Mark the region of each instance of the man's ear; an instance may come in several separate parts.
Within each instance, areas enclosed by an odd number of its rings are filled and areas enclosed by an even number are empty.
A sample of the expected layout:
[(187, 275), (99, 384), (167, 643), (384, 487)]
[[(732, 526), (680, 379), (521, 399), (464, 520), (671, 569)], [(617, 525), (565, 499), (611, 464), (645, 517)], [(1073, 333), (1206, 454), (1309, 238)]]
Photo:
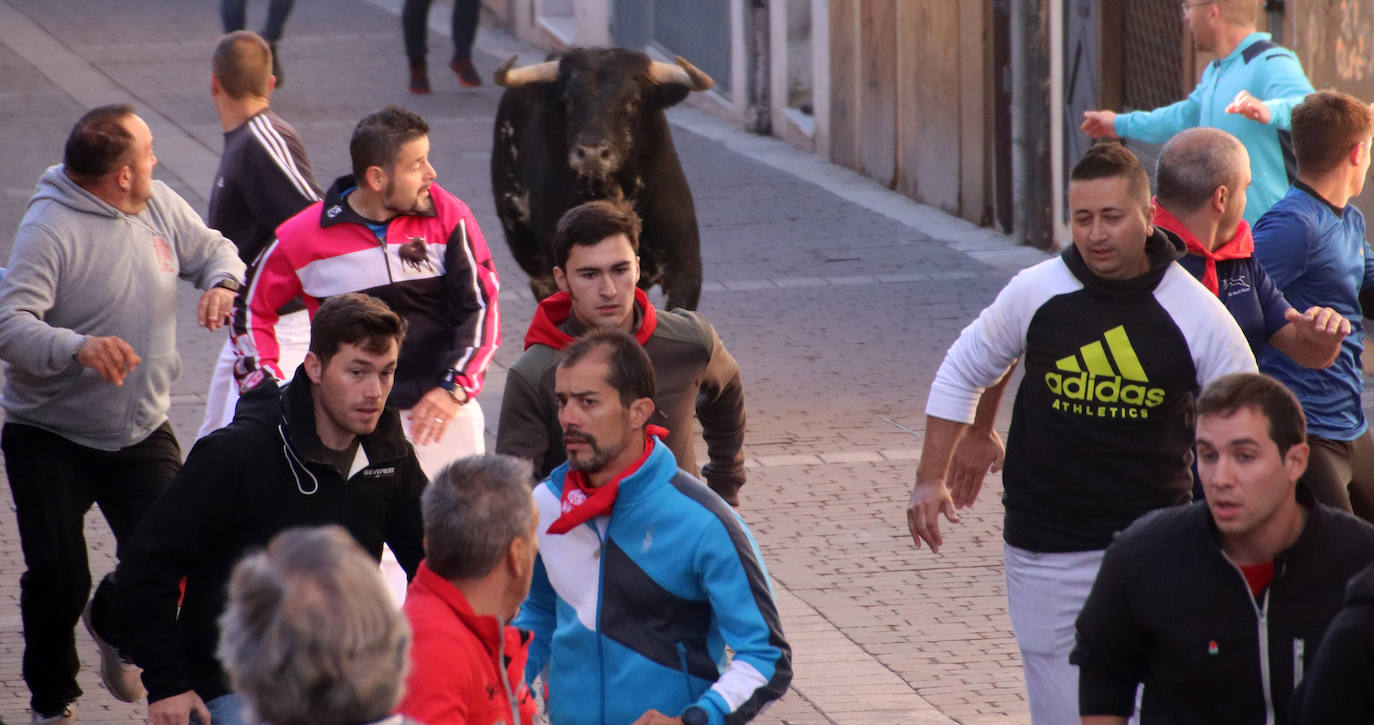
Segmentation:
[(1310, 456), (1310, 445), (1304, 441), (1291, 446), (1284, 456), (1284, 467), (1290, 481), (1296, 481), (1305, 473)]
[(555, 266), (553, 269), (553, 274), (554, 280), (559, 290), (564, 292), (568, 292), (568, 288), (567, 279), (563, 269), (561, 267)]
[(525, 536), (516, 536), (511, 539), (506, 552), (505, 561), (508, 572), (512, 578), (518, 581), (523, 581), (528, 573), (525, 569), (533, 558), (528, 556), (530, 542)]
[(654, 401), (650, 398), (639, 398), (632, 402), (629, 407), (630, 422), (634, 428), (641, 428), (647, 424), (655, 409)]
[(321, 383), (322, 379), (323, 365), (319, 357), (313, 352), (307, 352), (304, 361), (304, 368), (308, 377), (312, 383), (317, 384)]
[(1362, 141), (1352, 147), (1352, 148), (1348, 154), (1348, 160), (1351, 165), (1358, 167), (1363, 158), (1366, 142)]
[(1231, 196), (1231, 191), (1228, 185), (1219, 185), (1213, 192), (1210, 202), (1213, 210), (1217, 213), (1220, 214), (1225, 212), (1227, 203)]
[(212, 72), (211, 75), (211, 79), (210, 90), (212, 97), (220, 95), (224, 90), (218, 79), (217, 75)]
[(129, 192), (132, 188), (133, 170), (131, 164), (122, 164), (117, 171), (115, 176), (119, 189), (123, 192)]
[(369, 191), (376, 193), (382, 191), (385, 187), (388, 176), (386, 171), (378, 166), (371, 166), (366, 169), (363, 179), (358, 180), (358, 184), (365, 184)]

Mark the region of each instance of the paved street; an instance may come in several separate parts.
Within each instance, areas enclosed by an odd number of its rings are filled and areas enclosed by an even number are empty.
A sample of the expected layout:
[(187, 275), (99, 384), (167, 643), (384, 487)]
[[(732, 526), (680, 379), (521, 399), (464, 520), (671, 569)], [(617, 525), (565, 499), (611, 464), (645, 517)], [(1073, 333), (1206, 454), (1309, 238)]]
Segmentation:
[[(950, 531), (941, 555), (913, 551), (902, 514), (920, 444), (926, 390), (948, 344), (1018, 268), (1043, 257), (997, 235), (924, 209), (871, 182), (774, 140), (749, 136), (699, 110), (684, 108), (671, 112), (677, 146), (694, 193), (701, 226), (706, 283), (701, 306), (743, 368), (747, 392), (749, 479), (742, 508), (764, 551), (795, 655), (793, 691), (758, 721), (773, 723), (1010, 723), (1027, 721), (1019, 661), (1006, 613), (1001, 560), (1000, 478), (992, 477), (978, 502)], [(202, 212), (223, 137), (209, 97), (209, 55), (220, 29), (216, 3), (205, 0), (0, 0), (0, 150), (10, 172), (0, 184), (0, 230), (14, 230), (41, 170), (59, 160), (67, 130), (84, 109), (104, 103), (131, 100), (153, 129), (160, 163), (156, 173)], [(486, 232), (502, 278), (503, 343), (481, 399), (492, 436), (507, 366), (517, 357), (534, 305), (525, 278), (505, 248), (491, 199), (487, 165), (499, 89), (461, 90), (445, 66), (447, 7), (435, 3), (431, 41), (432, 97), (409, 96), (396, 0), (304, 0), (298, 3), (280, 48), (287, 82), (273, 97), (273, 108), (300, 130), (322, 186), (347, 170), (347, 139), (359, 116), (386, 103), (404, 104), (428, 118), (439, 183), (469, 202)], [(26, 722), (28, 694), (20, 675), (19, 574), (24, 570), (12, 509), (0, 506), (0, 720)], [(224, 336), (194, 327), (195, 292), (186, 286), (178, 335), (185, 364), (170, 417), (187, 448), (201, 419), (206, 383)], [(142, 721), (145, 707), (114, 702), (94, 677), (95, 647), (81, 630), (82, 722)], [(486, 75), (512, 52), (534, 62), (542, 53), (487, 27), (479, 35), (475, 62)], [(93, 575), (111, 569), (114, 543), (98, 514), (87, 517)], [(9, 253), (11, 231), (0, 234), (0, 260)], [(260, 21), (261, 3), (251, 3), (250, 26)]]

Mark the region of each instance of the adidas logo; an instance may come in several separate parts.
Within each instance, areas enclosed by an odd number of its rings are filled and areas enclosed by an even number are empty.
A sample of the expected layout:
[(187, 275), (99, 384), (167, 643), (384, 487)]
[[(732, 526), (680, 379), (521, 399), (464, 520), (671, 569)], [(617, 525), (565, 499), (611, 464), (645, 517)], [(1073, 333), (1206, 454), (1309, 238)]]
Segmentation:
[(1124, 326), (1117, 326), (1104, 333), (1102, 339), (1082, 346), (1077, 353), (1057, 360), (1055, 366), (1057, 370), (1045, 373), (1045, 384), (1056, 399), (1051, 406), (1054, 410), (1105, 418), (1148, 418), (1149, 409), (1162, 405), (1167, 394), (1164, 389), (1150, 386), (1148, 377), (1126, 333)]

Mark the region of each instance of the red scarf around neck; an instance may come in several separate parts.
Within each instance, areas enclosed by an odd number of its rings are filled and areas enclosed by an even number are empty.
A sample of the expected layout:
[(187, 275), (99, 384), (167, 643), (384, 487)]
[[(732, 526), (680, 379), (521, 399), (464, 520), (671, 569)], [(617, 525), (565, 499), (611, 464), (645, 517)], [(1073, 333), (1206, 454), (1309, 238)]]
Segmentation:
[(561, 500), (561, 515), (546, 531), (552, 534), (564, 534), (598, 515), (609, 514), (615, 503), (620, 482), (639, 470), (653, 450), (655, 436), (662, 438), (668, 436), (668, 430), (657, 425), (647, 425), (642, 455), (633, 463), (604, 485), (597, 487), (592, 487), (585, 471), (569, 470), (565, 477)]
[(1215, 295), (1219, 295), (1219, 284), (1216, 265), (1218, 261), (1250, 258), (1254, 251), (1254, 243), (1249, 223), (1243, 220), (1240, 221), (1232, 238), (1215, 250), (1209, 250), (1173, 215), (1158, 204), (1155, 199), (1153, 224), (1177, 235), (1186, 243), (1188, 253), (1202, 257), (1205, 261), (1204, 272), (1200, 280), (1205, 287)]

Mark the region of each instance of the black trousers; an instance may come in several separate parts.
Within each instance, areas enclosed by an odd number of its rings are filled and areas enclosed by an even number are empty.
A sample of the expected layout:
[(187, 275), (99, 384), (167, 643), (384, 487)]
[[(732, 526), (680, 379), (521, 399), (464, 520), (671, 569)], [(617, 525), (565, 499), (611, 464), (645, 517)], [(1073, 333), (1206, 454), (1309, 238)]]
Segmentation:
[(1374, 521), (1374, 437), (1369, 430), (1352, 441), (1337, 441), (1309, 435), (1307, 441), (1311, 450), (1307, 468), (1300, 481), (1308, 485), (1317, 501), (1350, 512), (1367, 521)]
[[(271, 0), (266, 20), (261, 34), (264, 39), (270, 42), (277, 42), (282, 36), (286, 20), (294, 4), (294, 0)], [(246, 24), (246, 0), (221, 0), (221, 15), (225, 33), (244, 29)]]
[(181, 467), (181, 450), (169, 423), (165, 422), (143, 441), (115, 452), (84, 447), (54, 433), (29, 425), (6, 423), (0, 431), (0, 439), (17, 516), (26, 571), (21, 577), (21, 611), (25, 641), (22, 673), (31, 693), (31, 707), (35, 713), (52, 714), (83, 694), (75, 679), (79, 667), (73, 631), (89, 596), (91, 581), (84, 531), (84, 514), (97, 503), (116, 539), (117, 557), (139, 522)]
[[(424, 63), (427, 52), (427, 19), (432, 0), (405, 0), (402, 12), (402, 26), (407, 56), (412, 64)], [(480, 0), (455, 0), (452, 16), (451, 34), (454, 46), (453, 58), (458, 59), (470, 59), (472, 46), (474, 42), (479, 20)]]

